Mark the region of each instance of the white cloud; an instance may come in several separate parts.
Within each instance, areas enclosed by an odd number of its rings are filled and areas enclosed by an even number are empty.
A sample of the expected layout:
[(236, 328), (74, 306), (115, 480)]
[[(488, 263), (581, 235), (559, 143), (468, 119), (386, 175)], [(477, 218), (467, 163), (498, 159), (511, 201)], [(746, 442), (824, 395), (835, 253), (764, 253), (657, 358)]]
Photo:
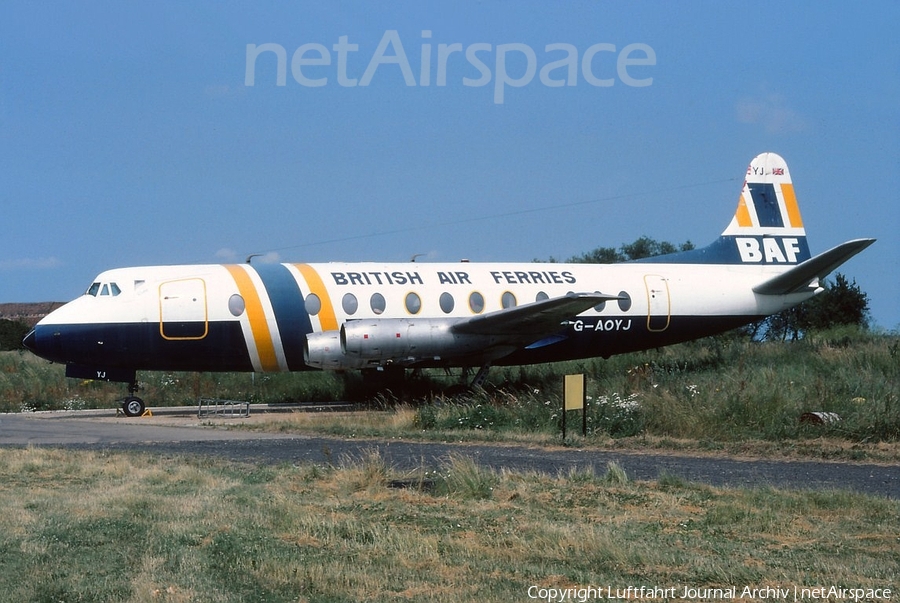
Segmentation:
[(279, 254), (276, 252), (270, 252), (257, 257), (255, 257), (254, 260), (260, 263), (269, 264), (279, 263), (281, 259)]
[(762, 92), (759, 96), (741, 98), (736, 104), (736, 111), (738, 122), (762, 125), (767, 133), (772, 134), (798, 132), (806, 129), (806, 122), (800, 114), (788, 106), (782, 95), (769, 92)]

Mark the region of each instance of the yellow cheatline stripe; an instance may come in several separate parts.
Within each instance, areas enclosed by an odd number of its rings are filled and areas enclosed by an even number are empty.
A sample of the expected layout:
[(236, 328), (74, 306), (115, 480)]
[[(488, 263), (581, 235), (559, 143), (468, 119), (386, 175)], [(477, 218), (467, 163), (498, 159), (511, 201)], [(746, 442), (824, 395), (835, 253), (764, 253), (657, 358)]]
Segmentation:
[(749, 210), (746, 204), (743, 193), (739, 196), (739, 202), (735, 216), (740, 227), (751, 227), (753, 226)]
[(797, 201), (792, 183), (782, 183), (781, 186), (790, 224), (791, 227), (802, 228), (803, 225)]
[(306, 264), (293, 264), (300, 271), (310, 288), (312, 293), (316, 294), (321, 299), (322, 306), (318, 316), (323, 331), (337, 330), (338, 326), (332, 302), (323, 281), (317, 272), (310, 266)]
[(255, 342), (261, 365), (262, 371), (279, 371), (279, 366), (267, 319), (257, 290), (249, 275), (241, 265), (224, 265), (231, 274), (244, 301), (252, 334)]

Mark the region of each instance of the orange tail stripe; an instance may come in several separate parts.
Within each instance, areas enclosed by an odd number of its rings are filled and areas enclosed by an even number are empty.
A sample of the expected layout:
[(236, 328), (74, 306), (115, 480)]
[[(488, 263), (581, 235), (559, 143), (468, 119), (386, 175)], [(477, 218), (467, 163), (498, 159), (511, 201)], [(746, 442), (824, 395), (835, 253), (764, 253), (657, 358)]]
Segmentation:
[(336, 330), (338, 326), (332, 302), (323, 282), (318, 273), (310, 266), (306, 264), (293, 264), (300, 271), (313, 293), (319, 297), (322, 303), (321, 309), (318, 315), (320, 322), (323, 331)]
[(279, 367), (272, 337), (258, 292), (249, 276), (240, 265), (225, 265), (231, 274), (241, 295), (244, 299), (249, 322), (263, 371), (278, 371)]
[(799, 228), (803, 227), (802, 220), (800, 214), (799, 208), (792, 183), (782, 183), (781, 186), (791, 227)]
[[(753, 226), (749, 210), (746, 204), (743, 193), (739, 196), (739, 203), (735, 215), (739, 227), (751, 227)], [(745, 187), (746, 189), (746, 182)]]

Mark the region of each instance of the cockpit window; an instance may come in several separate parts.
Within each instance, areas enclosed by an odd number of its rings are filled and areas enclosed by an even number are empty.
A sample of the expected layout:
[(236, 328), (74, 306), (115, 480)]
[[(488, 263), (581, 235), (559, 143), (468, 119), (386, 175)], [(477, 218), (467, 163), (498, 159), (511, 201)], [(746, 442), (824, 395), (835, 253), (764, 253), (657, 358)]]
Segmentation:
[(115, 282), (107, 283), (94, 282), (87, 291), (86, 294), (94, 297), (101, 296), (118, 296), (122, 292), (119, 286)]

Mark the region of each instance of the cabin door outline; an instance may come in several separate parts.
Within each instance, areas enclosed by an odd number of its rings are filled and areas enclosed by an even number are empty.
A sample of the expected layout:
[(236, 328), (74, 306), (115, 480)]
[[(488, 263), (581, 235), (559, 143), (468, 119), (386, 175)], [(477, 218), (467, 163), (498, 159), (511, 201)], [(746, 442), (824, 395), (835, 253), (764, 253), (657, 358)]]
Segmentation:
[(204, 339), (209, 333), (206, 282), (200, 278), (189, 278), (162, 282), (159, 287), (160, 327), (160, 335), (167, 340), (197, 340)]
[(649, 274), (644, 276), (644, 280), (647, 294), (648, 303), (647, 330), (650, 332), (661, 332), (666, 330), (669, 326), (671, 319), (671, 301), (670, 292), (667, 279), (660, 275)]

